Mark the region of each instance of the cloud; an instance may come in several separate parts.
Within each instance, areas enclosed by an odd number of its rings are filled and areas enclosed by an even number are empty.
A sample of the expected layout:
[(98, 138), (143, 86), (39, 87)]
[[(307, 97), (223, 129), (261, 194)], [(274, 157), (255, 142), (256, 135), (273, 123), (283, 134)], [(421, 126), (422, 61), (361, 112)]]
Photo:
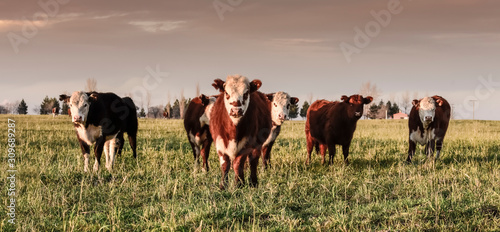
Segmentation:
[(136, 26), (148, 32), (155, 33), (163, 31), (171, 31), (180, 28), (184, 23), (185, 25), (186, 21), (132, 21), (128, 24)]

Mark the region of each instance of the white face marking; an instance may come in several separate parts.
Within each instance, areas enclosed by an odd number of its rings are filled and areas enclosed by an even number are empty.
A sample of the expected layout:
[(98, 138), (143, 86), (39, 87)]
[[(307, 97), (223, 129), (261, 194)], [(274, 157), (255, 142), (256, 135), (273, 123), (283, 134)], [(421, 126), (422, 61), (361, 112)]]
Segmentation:
[(288, 118), (290, 106), (291, 105), (290, 101), (290, 97), (287, 93), (283, 92), (279, 92), (275, 93), (273, 97), (273, 101), (271, 105), (271, 114), (273, 122), (277, 125), (280, 125)]
[(410, 139), (415, 142), (421, 144), (419, 145), (424, 145), (428, 143), (428, 142), (432, 140), (437, 139), (435, 136), (434, 129), (430, 130), (424, 130), (424, 131), (423, 135), (418, 127), (417, 130), (412, 132), (410, 135)]
[(243, 148), (247, 143), (247, 139), (246, 137), (241, 140), (237, 145), (235, 141), (236, 140), (230, 140), (227, 147), (224, 144), (223, 138), (222, 140), (221, 136), (217, 137), (215, 145), (216, 145), (216, 150), (221, 153), (224, 154), (228, 155), (231, 160), (233, 160), (236, 156)]
[[(237, 75), (232, 76), (228, 76), (226, 81), (224, 85), (225, 92), (223, 98), (224, 96), (224, 101), (227, 112), (232, 120), (234, 125), (237, 125), (240, 119), (245, 113), (248, 107), (250, 99), (249, 82), (247, 78), (243, 76)], [(236, 106), (231, 104), (238, 104)]]
[(201, 126), (202, 127), (205, 125), (209, 125), (210, 116), (212, 111), (213, 106), (216, 100), (216, 98), (214, 97), (210, 97), (209, 99), (210, 103), (206, 106), (204, 114), (199, 118)]
[(76, 127), (76, 128), (78, 135), (79, 138), (88, 145), (90, 146), (91, 145), (95, 142), (98, 137), (102, 136), (102, 130), (101, 126), (98, 126), (96, 127), (92, 125), (89, 125), (86, 130), (83, 126)]
[(90, 106), (89, 97), (86, 93), (81, 91), (78, 91), (73, 93), (70, 99), (69, 104), (70, 109), (72, 117), (72, 122), (75, 123), (80, 123), (84, 124), (86, 122)]
[(435, 102), (432, 98), (428, 97), (425, 97), (420, 101), (419, 106), (419, 115), (420, 119), (424, 126), (424, 128), (427, 128), (430, 123), (434, 120), (436, 107), (435, 106)]
[(275, 141), (278, 135), (277, 130), (276, 131), (277, 126), (273, 126), (271, 130), (271, 132), (269, 136), (265, 142), (264, 142), (263, 146), (266, 146), (273, 141)]

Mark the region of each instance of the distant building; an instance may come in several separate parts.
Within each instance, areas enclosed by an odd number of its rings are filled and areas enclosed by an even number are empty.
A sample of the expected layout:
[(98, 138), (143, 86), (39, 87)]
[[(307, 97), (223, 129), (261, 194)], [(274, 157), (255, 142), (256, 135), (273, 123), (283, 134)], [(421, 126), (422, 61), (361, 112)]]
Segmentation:
[(398, 113), (397, 113), (393, 115), (393, 119), (408, 119), (408, 115), (404, 113), (400, 112)]

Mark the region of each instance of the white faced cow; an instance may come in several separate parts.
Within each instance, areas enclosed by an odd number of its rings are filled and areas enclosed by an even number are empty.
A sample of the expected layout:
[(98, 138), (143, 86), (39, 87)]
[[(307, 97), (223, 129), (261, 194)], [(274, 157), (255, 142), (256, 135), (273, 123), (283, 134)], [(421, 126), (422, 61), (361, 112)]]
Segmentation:
[(260, 80), (254, 80), (249, 82), (247, 78), (239, 75), (228, 76), (225, 82), (219, 79), (214, 80), (213, 86), (220, 91), (216, 101), (213, 106), (209, 122), (211, 135), (215, 143), (220, 162), (222, 174), (222, 179), (220, 185), (220, 189), (225, 189), (231, 162), (235, 173), (235, 181), (237, 186), (244, 185), (244, 165), (248, 156), (249, 158), (251, 173), (251, 182), (252, 186), (257, 186), (257, 167), (262, 145), (269, 136), (272, 124), (271, 114), (266, 102), (266, 99), (259, 96), (257, 91), (262, 84)]
[(106, 142), (110, 142), (106, 146), (106, 169), (111, 170), (114, 162), (116, 150), (121, 151), (121, 147), (119, 139), (123, 140), (123, 133), (127, 132), (134, 155), (136, 158), (135, 146), (137, 127), (138, 126), (135, 105), (129, 97), (123, 99), (112, 93), (83, 92), (77, 91), (70, 96), (64, 95), (60, 95), (60, 100), (69, 105), (73, 122), (84, 158), (84, 171), (87, 172), (89, 163), (90, 146), (95, 143), (94, 151), (95, 155), (94, 172), (99, 169), (101, 155)]
[(288, 118), (289, 112), (291, 106), (298, 103), (299, 99), (295, 97), (290, 97), (290, 95), (285, 92), (279, 91), (279, 92), (268, 94), (266, 95), (269, 100), (268, 102), (268, 106), (271, 112), (272, 122), (272, 127), (271, 132), (268, 138), (264, 143), (262, 147), (262, 155), (264, 167), (267, 168), (268, 163), (270, 162), (270, 154), (274, 143), (276, 139), (280, 132), (282, 123)]
[(413, 100), (413, 106), (410, 113), (408, 122), (409, 128), (409, 146), (407, 162), (411, 162), (413, 156), (416, 148), (416, 143), (418, 143), (425, 146), (426, 153), (428, 157), (433, 155), (435, 146), (437, 147), (436, 159), (439, 158), (444, 138), (449, 124), (451, 108), (448, 102), (440, 96), (436, 95), (432, 97), (426, 97), (419, 100)]

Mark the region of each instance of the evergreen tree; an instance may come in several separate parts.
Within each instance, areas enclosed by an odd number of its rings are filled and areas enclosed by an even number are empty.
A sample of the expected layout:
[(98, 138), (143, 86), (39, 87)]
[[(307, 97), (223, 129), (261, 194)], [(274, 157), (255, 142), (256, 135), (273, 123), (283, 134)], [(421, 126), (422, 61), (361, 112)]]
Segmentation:
[(58, 100), (55, 98), (49, 98), (47, 95), (42, 102), (40, 106), (40, 114), (43, 115), (50, 114), (52, 113), (52, 109), (55, 107), (58, 112), (60, 108), (60, 106)]
[(291, 104), (289, 111), (289, 117), (290, 119), (294, 119), (298, 117), (299, 111), (298, 105), (296, 104)]
[(64, 101), (62, 104), (62, 108), (61, 112), (62, 110), (61, 114), (64, 115), (68, 115), (69, 108), (68, 103), (67, 105)]
[(146, 117), (146, 113), (144, 109), (145, 108), (141, 108), (141, 110), (138, 115), (141, 119), (142, 118)]
[(177, 98), (172, 107), (171, 115), (171, 118), (175, 118), (176, 119), (180, 118), (180, 106), (179, 101)]
[(24, 100), (23, 98), (17, 109), (17, 113), (20, 114), (27, 114), (28, 112), (28, 107), (25, 101)]
[(300, 115), (302, 118), (306, 118), (307, 115), (307, 111), (310, 105), (309, 104), (306, 100), (303, 104), (303, 105), (300, 111)]

